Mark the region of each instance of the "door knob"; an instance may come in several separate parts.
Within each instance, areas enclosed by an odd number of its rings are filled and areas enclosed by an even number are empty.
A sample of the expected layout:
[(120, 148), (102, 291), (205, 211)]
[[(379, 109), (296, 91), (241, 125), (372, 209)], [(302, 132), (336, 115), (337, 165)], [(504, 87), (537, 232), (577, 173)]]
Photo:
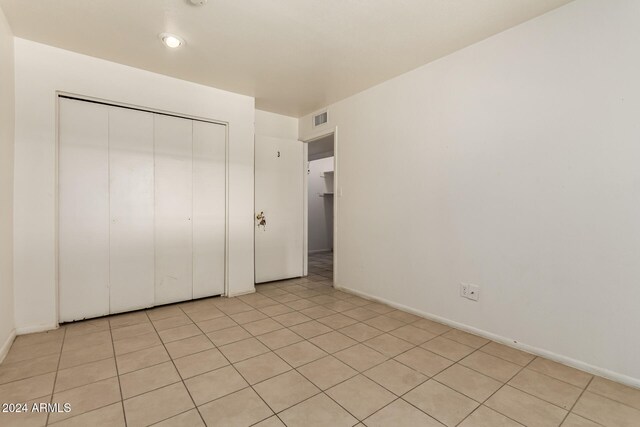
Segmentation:
[(263, 211), (260, 212), (260, 213), (256, 215), (257, 224), (258, 228), (263, 227), (261, 228), (266, 229), (266, 218)]

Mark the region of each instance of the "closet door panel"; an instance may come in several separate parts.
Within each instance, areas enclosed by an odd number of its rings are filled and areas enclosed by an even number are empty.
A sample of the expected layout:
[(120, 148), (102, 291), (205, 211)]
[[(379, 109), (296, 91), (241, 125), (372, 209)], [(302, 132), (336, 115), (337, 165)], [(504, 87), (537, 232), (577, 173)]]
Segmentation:
[(108, 106), (61, 98), (59, 102), (59, 248), (59, 321), (65, 322), (109, 314), (109, 201)]
[(197, 121), (193, 121), (193, 297), (198, 298), (214, 295), (221, 295), (224, 291), (225, 245), (225, 151), (226, 126)]
[(109, 107), (109, 158), (110, 182), (110, 312), (115, 313), (149, 307), (154, 304), (154, 169), (153, 114), (124, 108)]
[(155, 249), (155, 305), (191, 299), (193, 295), (192, 290), (192, 131), (192, 120), (154, 114), (155, 173), (155, 234), (156, 238)]

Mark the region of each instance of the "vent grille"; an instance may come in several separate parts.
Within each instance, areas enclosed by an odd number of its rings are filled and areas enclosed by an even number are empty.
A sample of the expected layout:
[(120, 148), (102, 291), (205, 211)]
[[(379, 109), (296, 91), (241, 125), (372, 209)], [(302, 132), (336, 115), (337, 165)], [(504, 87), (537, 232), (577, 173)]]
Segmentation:
[(313, 116), (313, 121), (314, 127), (320, 126), (321, 125), (327, 123), (328, 119), (328, 116), (326, 111)]

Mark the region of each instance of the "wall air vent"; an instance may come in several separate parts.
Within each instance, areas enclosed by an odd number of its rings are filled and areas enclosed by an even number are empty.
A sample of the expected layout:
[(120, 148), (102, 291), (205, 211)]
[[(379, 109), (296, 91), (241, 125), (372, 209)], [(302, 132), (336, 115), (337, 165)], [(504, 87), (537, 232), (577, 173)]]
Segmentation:
[(328, 122), (328, 116), (327, 111), (325, 111), (313, 116), (313, 127), (317, 127), (324, 124)]

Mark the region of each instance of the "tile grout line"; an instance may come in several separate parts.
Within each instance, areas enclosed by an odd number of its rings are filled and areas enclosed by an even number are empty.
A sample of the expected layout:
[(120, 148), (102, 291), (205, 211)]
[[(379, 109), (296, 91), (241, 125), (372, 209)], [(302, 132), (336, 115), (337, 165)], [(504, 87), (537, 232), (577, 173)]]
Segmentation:
[[(54, 395), (55, 397), (55, 388), (57, 380), (60, 365), (62, 357), (67, 330), (66, 331), (66, 327), (63, 333), (63, 334), (57, 366), (55, 373), (53, 385), (51, 393), (50, 403), (53, 403)], [(49, 425), (50, 412), (47, 412), (46, 420), (45, 422), (45, 426)]]
[(127, 426), (127, 415), (124, 406), (124, 396), (122, 390), (122, 383), (121, 385), (119, 370), (117, 360), (116, 358), (115, 343), (113, 339), (113, 335), (110, 321), (108, 321), (109, 327), (109, 332), (111, 340), (113, 354), (113, 358), (116, 371), (116, 377), (118, 381), (119, 390), (120, 394), (120, 405), (122, 409), (123, 416), (125, 424), (125, 427)]

